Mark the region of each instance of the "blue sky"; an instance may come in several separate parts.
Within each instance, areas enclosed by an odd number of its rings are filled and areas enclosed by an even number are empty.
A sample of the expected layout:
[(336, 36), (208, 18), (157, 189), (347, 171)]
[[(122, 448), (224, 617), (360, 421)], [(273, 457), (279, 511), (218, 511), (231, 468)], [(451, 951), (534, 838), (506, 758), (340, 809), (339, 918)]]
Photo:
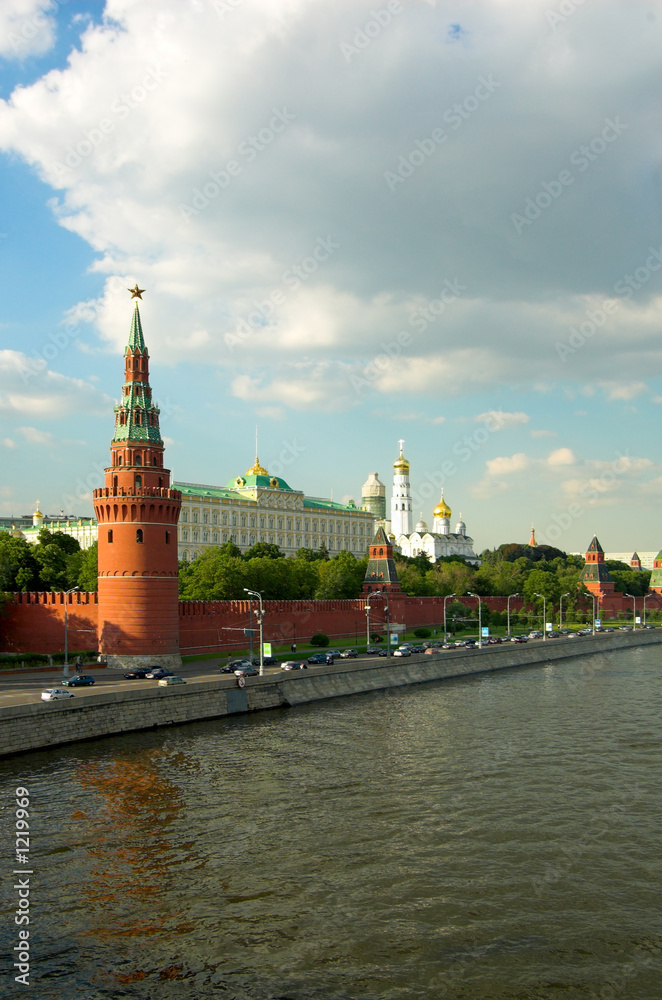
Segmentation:
[(39, 497), (43, 511), (88, 514), (107, 456), (132, 309), (127, 285), (147, 288), (141, 310), (170, 469), (178, 480), (223, 484), (252, 465), (256, 423), (261, 463), (310, 495), (357, 498), (369, 471), (390, 482), (399, 437), (405, 438), (417, 506), (428, 521), (442, 486), (455, 518), (461, 512), (478, 550), (537, 535), (569, 551), (583, 551), (596, 531), (606, 550), (660, 549), (662, 474), (658, 429), (661, 410), (660, 12), (653, 3), (609, 0), (593, 5), (514, 0), (464, 2), (327, 0), (120, 0), (67, 3), (5, 0), (0, 11), (0, 261), (0, 513), (24, 514)]

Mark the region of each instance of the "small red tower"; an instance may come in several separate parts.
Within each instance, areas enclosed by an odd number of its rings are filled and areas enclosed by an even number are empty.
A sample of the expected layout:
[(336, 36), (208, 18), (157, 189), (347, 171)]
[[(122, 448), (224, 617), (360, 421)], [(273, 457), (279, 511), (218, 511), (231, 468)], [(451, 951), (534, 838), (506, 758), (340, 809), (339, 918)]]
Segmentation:
[(369, 546), (369, 559), (362, 589), (364, 594), (373, 592), (396, 593), (401, 593), (401, 585), (398, 579), (397, 572), (393, 558), (393, 546), (389, 541), (383, 528), (381, 526)]
[(99, 651), (106, 655), (109, 665), (131, 667), (156, 663), (166, 666), (180, 666), (179, 636), (177, 528), (181, 505), (181, 492), (170, 488), (170, 471), (163, 466), (164, 447), (159, 428), (159, 409), (154, 405), (149, 379), (149, 355), (145, 346), (137, 300), (143, 291), (136, 286), (131, 292), (136, 301), (125, 358), (125, 379), (120, 403), (115, 408), (115, 428), (111, 446), (111, 466), (105, 470), (105, 488), (94, 491), (94, 503), (98, 526), (98, 565)]
[(610, 574), (604, 562), (604, 552), (596, 536), (594, 536), (586, 553), (586, 560), (585, 565), (579, 577), (578, 583), (583, 585), (593, 594), (603, 597), (614, 592), (615, 586)]

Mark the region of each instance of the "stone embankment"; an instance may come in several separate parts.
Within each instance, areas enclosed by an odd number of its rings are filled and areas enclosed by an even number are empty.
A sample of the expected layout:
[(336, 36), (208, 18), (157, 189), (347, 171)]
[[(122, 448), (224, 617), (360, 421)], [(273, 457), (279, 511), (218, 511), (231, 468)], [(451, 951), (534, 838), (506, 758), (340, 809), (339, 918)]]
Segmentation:
[(332, 667), (316, 667), (305, 672), (292, 672), (247, 678), (245, 688), (238, 687), (236, 678), (226, 676), (191, 680), (184, 686), (139, 688), (130, 686), (120, 691), (87, 695), (67, 701), (14, 705), (0, 709), (0, 756), (7, 756), (83, 740), (267, 709), (291, 706), (338, 697), (505, 669), (542, 664), (614, 652), (645, 645), (662, 643), (662, 629), (579, 638), (575, 641), (557, 640), (519, 645), (490, 646), (481, 650), (444, 652), (437, 654), (355, 663), (339, 661)]

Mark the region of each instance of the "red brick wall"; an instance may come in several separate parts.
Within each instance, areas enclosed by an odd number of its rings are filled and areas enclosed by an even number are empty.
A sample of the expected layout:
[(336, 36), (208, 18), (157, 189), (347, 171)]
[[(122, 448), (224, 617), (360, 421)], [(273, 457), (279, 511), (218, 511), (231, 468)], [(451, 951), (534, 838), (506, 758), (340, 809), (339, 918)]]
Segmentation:
[[(64, 593), (15, 593), (0, 614), (0, 652), (17, 653), (37, 652), (42, 653), (62, 652), (64, 648)], [(73, 653), (85, 650), (94, 650), (97, 646), (97, 615), (98, 609), (96, 593), (84, 593), (78, 592), (67, 596), (67, 631), (69, 651)]]
[[(332, 642), (341, 637), (350, 637), (362, 642), (366, 633), (365, 599), (326, 601), (265, 601), (264, 641), (307, 643), (314, 632), (321, 631), (329, 635)], [(48, 593), (30, 594), (14, 594), (0, 617), (0, 652), (62, 652), (64, 647), (64, 595)], [(251, 626), (248, 601), (179, 602), (179, 640), (182, 654), (227, 651), (249, 645), (242, 629)], [(68, 596), (68, 648), (73, 652), (96, 648), (98, 619), (97, 595), (93, 593), (77, 593)], [(443, 598), (419, 598), (390, 594), (390, 621), (412, 626), (423, 625), (440, 627), (443, 622)], [(604, 618), (612, 617), (618, 610), (632, 614), (632, 599), (610, 594), (601, 604), (601, 612)], [(373, 599), (371, 611), (371, 629), (383, 624), (385, 619), (380, 600)], [(483, 598), (483, 605), (498, 611), (506, 611), (506, 597)], [(662, 596), (646, 600), (650, 611), (662, 607)], [(523, 605), (521, 598), (511, 600), (511, 612), (519, 611)], [(477, 607), (476, 598), (462, 597), (462, 604)], [(643, 599), (637, 598), (637, 615), (643, 612)], [(591, 615), (591, 603), (587, 602), (586, 614)], [(258, 628), (254, 615), (253, 627)]]

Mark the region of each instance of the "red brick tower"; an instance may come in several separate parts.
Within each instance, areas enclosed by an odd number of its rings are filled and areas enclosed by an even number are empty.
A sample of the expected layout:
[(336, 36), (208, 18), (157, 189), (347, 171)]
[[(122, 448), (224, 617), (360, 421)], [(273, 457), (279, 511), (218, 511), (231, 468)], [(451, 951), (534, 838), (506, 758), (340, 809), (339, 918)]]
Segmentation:
[(159, 409), (154, 405), (149, 380), (149, 355), (145, 346), (137, 300), (143, 291), (136, 286), (131, 292), (136, 301), (125, 358), (125, 379), (120, 403), (115, 408), (115, 428), (111, 446), (111, 467), (105, 470), (105, 488), (94, 491), (94, 503), (98, 526), (98, 619), (99, 650), (107, 656), (109, 665), (129, 667), (157, 663), (167, 666), (180, 666), (178, 598), (177, 526), (181, 505), (181, 492), (169, 488), (171, 472), (163, 467), (164, 445), (159, 430)]
[(607, 568), (604, 563), (604, 552), (596, 536), (594, 536), (586, 553), (586, 560), (585, 565), (579, 577), (578, 583), (584, 585), (591, 593), (602, 597), (614, 593), (615, 585)]
[(398, 579), (397, 572), (393, 558), (393, 546), (389, 541), (383, 528), (379, 527), (375, 536), (369, 546), (369, 559), (362, 588), (364, 594), (373, 592), (394, 593), (401, 593), (401, 585)]

